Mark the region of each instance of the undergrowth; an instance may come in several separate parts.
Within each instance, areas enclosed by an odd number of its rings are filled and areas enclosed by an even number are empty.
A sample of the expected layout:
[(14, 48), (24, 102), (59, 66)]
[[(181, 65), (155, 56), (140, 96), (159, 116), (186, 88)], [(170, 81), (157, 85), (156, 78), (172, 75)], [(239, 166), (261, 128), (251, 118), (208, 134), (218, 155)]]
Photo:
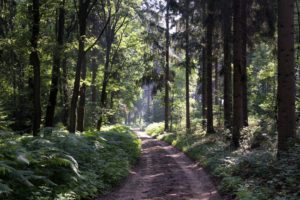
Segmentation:
[(193, 159), (199, 162), (202, 166), (208, 170), (213, 177), (217, 180), (219, 191), (228, 199), (251, 200), (267, 200), (271, 199), (280, 200), (298, 200), (300, 197), (300, 187), (299, 183), (300, 177), (300, 145), (296, 145), (285, 155), (279, 161), (276, 157), (275, 147), (276, 143), (275, 135), (270, 133), (273, 128), (272, 124), (268, 124), (254, 123), (243, 131), (242, 140), (242, 147), (238, 150), (232, 150), (230, 147), (230, 132), (227, 130), (223, 131), (219, 131), (215, 134), (205, 135), (204, 131), (197, 130), (194, 134), (187, 134), (182, 130), (175, 133), (165, 133), (161, 132), (161, 127), (153, 124), (146, 129), (149, 134), (155, 136), (159, 139), (167, 142), (180, 149)]
[(162, 122), (158, 123), (153, 123), (148, 125), (145, 129), (145, 130), (148, 134), (152, 136), (156, 136), (160, 135), (164, 133), (164, 123)]
[(119, 126), (114, 126), (107, 128), (101, 132), (90, 131), (79, 134), (69, 134), (63, 131), (53, 131), (52, 135), (47, 135), (42, 137), (22, 136), (7, 135), (0, 138), (0, 195), (1, 199), (14, 200), (28, 200), (79, 199), (93, 197), (97, 195), (105, 193), (118, 183), (122, 179), (127, 176), (131, 165), (136, 161), (140, 153), (141, 144), (138, 138), (127, 127)]

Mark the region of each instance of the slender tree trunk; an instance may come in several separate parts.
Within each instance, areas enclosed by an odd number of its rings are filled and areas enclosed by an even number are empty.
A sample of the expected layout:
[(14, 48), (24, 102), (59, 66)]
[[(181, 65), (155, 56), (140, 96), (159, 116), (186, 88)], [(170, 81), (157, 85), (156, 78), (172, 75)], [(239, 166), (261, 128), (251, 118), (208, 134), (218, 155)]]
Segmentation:
[(248, 0), (244, 0), (242, 4), (241, 12), (241, 16), (242, 34), (242, 80), (243, 86), (242, 84), (243, 102), (243, 126), (248, 126), (248, 94), (247, 67), (247, 22), (247, 10)]
[[(300, 9), (298, 0), (294, 1), (296, 2), (297, 15), (298, 23), (298, 27), (300, 27)], [(296, 58), (300, 56), (300, 28), (298, 28), (298, 41), (297, 39), (298, 44)], [(300, 65), (298, 62), (297, 67), (297, 72), (296, 72), (298, 76), (296, 78), (296, 85), (300, 85)], [(299, 106), (297, 107), (296, 108), (298, 115), (297, 117), (296, 115), (296, 119), (299, 125), (300, 119), (300, 106)], [(298, 95), (299, 97), (299, 94)], [(297, 102), (297, 99), (296, 100)]]
[(36, 137), (40, 129), (41, 119), (41, 115), (40, 84), (40, 62), (38, 54), (38, 43), (40, 28), (40, 21), (39, 0), (32, 0), (32, 31), (31, 44), (32, 50), (30, 56), (30, 63), (33, 67), (34, 76), (33, 81), (33, 118), (32, 122), (33, 126), (33, 135)]
[[(97, 61), (96, 57), (97, 55), (96, 53), (98, 52), (94, 52), (94, 57), (92, 58), (91, 69), (92, 74), (91, 87), (91, 101), (93, 105), (93, 106), (97, 106), (97, 83), (96, 83), (98, 67), (97, 65)], [(98, 114), (96, 110), (92, 111), (93, 116), (97, 116)], [(97, 124), (96, 125), (97, 127)]]
[(241, 12), (242, 0), (234, 0), (234, 60), (233, 58), (234, 66), (234, 91), (233, 97), (234, 95), (233, 112), (233, 121), (232, 144), (234, 148), (238, 148), (240, 145), (240, 133), (241, 129), (243, 126), (243, 112), (242, 97), (243, 99), (242, 92), (242, 57), (242, 33)]
[(189, 8), (190, 2), (189, 0), (185, 0), (185, 21), (185, 25), (186, 31), (185, 35), (186, 49), (186, 70), (186, 128), (187, 132), (190, 132), (191, 125), (190, 122), (190, 108), (189, 89), (189, 84), (190, 66), (190, 59), (189, 34)]
[(27, 97), (26, 96), (23, 91), (24, 91), (25, 87), (24, 86), (24, 75), (25, 77), (24, 71), (24, 67), (20, 61), (18, 61), (18, 67), (17, 74), (18, 72), (17, 81), (17, 89), (18, 89), (17, 93), (18, 93), (16, 106), (16, 117), (15, 122), (16, 126), (15, 129), (18, 130), (18, 131), (23, 129), (24, 125), (24, 120), (26, 119), (26, 115), (22, 106), (26, 101), (23, 100)]
[(126, 112), (124, 113), (125, 125), (128, 125), (127, 117), (127, 113)]
[(77, 111), (77, 129), (79, 132), (83, 132), (84, 130), (84, 124), (85, 108), (86, 90), (86, 82), (85, 84), (86, 76), (86, 59), (85, 57), (83, 58), (81, 74), (81, 80), (84, 82), (81, 84), (80, 91), (80, 96)]
[(215, 65), (215, 105), (217, 106), (216, 108), (216, 112), (217, 126), (220, 127), (221, 125), (221, 107), (219, 97), (220, 99), (219, 94), (219, 81), (220, 83), (219, 76), (219, 67), (218, 58), (216, 58)]
[(128, 124), (130, 127), (131, 123), (131, 113), (129, 111), (127, 117)]
[(79, 0), (79, 13), (78, 17), (79, 23), (79, 43), (78, 56), (77, 61), (75, 78), (73, 92), (71, 103), (69, 121), (70, 119), (69, 126), (69, 132), (74, 133), (76, 129), (76, 114), (78, 98), (79, 94), (80, 82), (81, 70), (83, 67), (85, 55), (85, 43), (86, 27), (87, 9), (86, 7), (88, 4), (82, 0)]
[[(297, 13), (297, 22), (298, 24), (297, 23), (298, 27), (299, 27), (300, 27), (300, 8), (298, 0), (295, 1), (295, 2)], [(300, 28), (299, 28), (298, 29), (298, 40), (297, 41), (299, 45), (300, 43)], [(300, 47), (298, 45), (298, 51), (300, 51)]]
[(224, 56), (224, 126), (229, 129), (231, 128), (232, 124), (232, 74), (231, 59), (231, 55), (232, 51), (230, 43), (231, 39), (232, 16), (232, 0), (225, 0), (223, 3), (225, 7), (224, 6), (223, 13), (223, 22), (224, 42), (223, 46)]
[(95, 57), (92, 61), (91, 67), (92, 69), (92, 74), (91, 89), (91, 101), (94, 103), (96, 103), (97, 99), (97, 89), (96, 85), (97, 69), (97, 65)]
[(170, 42), (169, 25), (169, 1), (171, 0), (167, 0), (167, 6), (166, 11), (167, 9), (166, 18), (166, 59), (165, 76), (165, 127), (165, 131), (169, 131), (169, 115), (170, 111), (169, 106), (169, 52)]
[(68, 76), (67, 65), (67, 61), (66, 57), (64, 58), (63, 58), (61, 66), (62, 70), (61, 82), (62, 94), (63, 113), (62, 116), (62, 122), (67, 128), (68, 124), (69, 108), (69, 102), (68, 85)]
[[(115, 94), (116, 93), (112, 92), (110, 94), (110, 103), (109, 107), (112, 111), (114, 108), (114, 98)], [(109, 122), (110, 124), (114, 124), (115, 122), (115, 116), (114, 115), (110, 115), (109, 118)], [(140, 113), (136, 112), (136, 115), (139, 116), (139, 114)]]
[(151, 88), (148, 84), (147, 87), (146, 91), (147, 99), (147, 116), (146, 114), (147, 119), (146, 119), (149, 124), (151, 121), (151, 104), (150, 106), (151, 98)]
[[(3, 17), (1, 15), (0, 17), (0, 38), (5, 37), (6, 33), (5, 35), (5, 30), (3, 29), (5, 29), (4, 25), (7, 23)], [(5, 2), (2, 0), (0, 0), (0, 12), (1, 14), (4, 10), (5, 12), (6, 6), (6, 2)], [(1, 49), (0, 51), (0, 55), (3, 53)]]
[(45, 127), (52, 127), (54, 118), (55, 111), (57, 100), (57, 96), (59, 85), (60, 70), (61, 60), (61, 55), (63, 52), (64, 36), (64, 32), (65, 12), (65, 7), (64, 9), (65, 4), (65, 0), (63, 0), (61, 3), (59, 10), (59, 16), (57, 26), (57, 39), (56, 41), (57, 45), (57, 49), (54, 50), (53, 58), (52, 75), (51, 86), (48, 103), (46, 112)]
[(171, 108), (170, 106), (171, 111), (170, 114), (171, 112), (170, 117), (170, 132), (174, 131), (173, 130), (173, 124), (174, 118), (173, 120), (174, 117), (172, 113), (173, 113), (174, 107), (174, 103), (175, 95), (174, 92), (171, 100)]
[(295, 137), (295, 100), (296, 96), (295, 87), (295, 69), (294, 46), (294, 0), (278, 0), (278, 55), (278, 97), (277, 95), (278, 103), (278, 117), (277, 121), (278, 139), (278, 156), (282, 152), (288, 150), (288, 140)]
[(219, 103), (219, 66), (218, 66), (219, 64), (217, 59), (216, 58), (215, 65), (215, 85), (214, 85), (215, 87), (214, 92), (215, 98), (214, 102), (215, 100), (215, 105), (217, 105), (218, 107)]
[(101, 94), (100, 101), (100, 105), (101, 111), (99, 119), (97, 125), (97, 129), (99, 132), (102, 126), (104, 114), (104, 109), (106, 109), (107, 99), (107, 89), (109, 77), (109, 70), (110, 58), (112, 41), (111, 40), (111, 34), (110, 36), (111, 31), (110, 27), (108, 27), (106, 35), (106, 40), (107, 44), (106, 49), (106, 56), (104, 72), (104, 78), (103, 78)]
[(206, 54), (207, 60), (207, 116), (206, 114), (207, 120), (207, 133), (214, 133), (213, 122), (213, 98), (212, 79), (212, 61), (213, 63), (212, 54), (212, 42), (214, 23), (213, 15), (214, 5), (214, 1), (212, 0), (208, 2), (208, 8), (209, 16), (208, 14), (207, 33), (206, 38), (207, 42), (206, 46), (207, 50), (206, 49), (207, 56)]
[(206, 122), (207, 108), (207, 76), (207, 72), (206, 55), (206, 50), (204, 47), (202, 50), (202, 82), (202, 115), (203, 119), (202, 124), (203, 128), (206, 127)]

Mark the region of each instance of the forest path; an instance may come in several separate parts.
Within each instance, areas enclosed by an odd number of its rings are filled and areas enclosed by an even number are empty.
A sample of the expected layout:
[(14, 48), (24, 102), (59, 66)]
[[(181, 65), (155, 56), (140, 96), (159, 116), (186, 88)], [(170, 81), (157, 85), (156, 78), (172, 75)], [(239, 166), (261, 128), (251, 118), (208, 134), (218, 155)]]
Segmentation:
[(120, 188), (104, 197), (96, 199), (99, 200), (140, 200), (144, 199), (153, 200), (220, 200), (221, 198), (206, 172), (195, 163), (191, 161), (188, 157), (178, 150), (162, 141), (159, 141), (150, 137), (144, 132), (136, 131), (142, 142), (142, 155), (138, 164), (135, 169), (132, 170), (130, 175), (128, 178)]

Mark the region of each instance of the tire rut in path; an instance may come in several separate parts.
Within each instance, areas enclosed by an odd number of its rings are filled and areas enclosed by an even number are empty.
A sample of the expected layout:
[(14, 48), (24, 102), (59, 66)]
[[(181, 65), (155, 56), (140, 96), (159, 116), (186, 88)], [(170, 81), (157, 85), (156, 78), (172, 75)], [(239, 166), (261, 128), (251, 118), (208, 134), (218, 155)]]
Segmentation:
[(159, 141), (148, 136), (143, 132), (137, 132), (138, 136), (142, 139), (142, 154), (138, 166), (133, 170), (128, 178), (120, 188), (104, 197), (96, 199), (99, 200), (219, 200), (221, 199), (215, 187), (204, 170), (182, 153), (176, 149), (163, 142)]

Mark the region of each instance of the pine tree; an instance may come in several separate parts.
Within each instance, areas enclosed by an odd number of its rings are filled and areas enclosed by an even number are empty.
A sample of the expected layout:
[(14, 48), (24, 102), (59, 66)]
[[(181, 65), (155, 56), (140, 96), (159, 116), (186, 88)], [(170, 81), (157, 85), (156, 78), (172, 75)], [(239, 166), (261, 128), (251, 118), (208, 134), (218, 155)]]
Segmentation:
[(294, 46), (294, 0), (278, 0), (278, 66), (278, 94), (277, 98), (278, 108), (277, 119), (278, 141), (278, 148), (279, 156), (282, 151), (286, 151), (288, 148), (288, 140), (295, 137), (295, 98), (296, 94), (295, 85), (295, 69)]

